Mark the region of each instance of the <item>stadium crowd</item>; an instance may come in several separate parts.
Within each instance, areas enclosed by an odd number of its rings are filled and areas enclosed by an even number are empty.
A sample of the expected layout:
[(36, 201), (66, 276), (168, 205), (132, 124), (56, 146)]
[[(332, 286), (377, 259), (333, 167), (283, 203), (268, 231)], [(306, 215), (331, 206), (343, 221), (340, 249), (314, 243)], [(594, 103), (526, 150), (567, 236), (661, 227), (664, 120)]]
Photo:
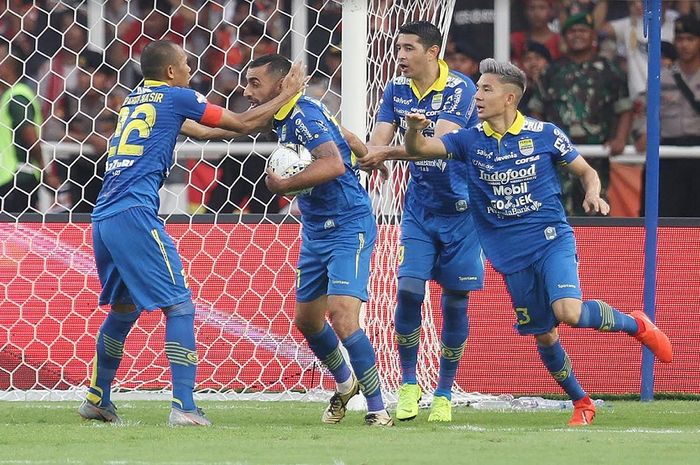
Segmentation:
[[(0, 195), (3, 212), (38, 211), (38, 191), (42, 184), (56, 194), (50, 211), (91, 212), (100, 188), (107, 148), (124, 96), (141, 79), (138, 63), (142, 48), (151, 40), (166, 39), (181, 45), (189, 54), (194, 76), (190, 85), (213, 102), (239, 112), (249, 106), (242, 93), (244, 68), (254, 58), (275, 52), (290, 56), (290, 1), (262, 0), (201, 1), (195, 0), (107, 0), (104, 6), (104, 37), (93, 37), (98, 29), (90, 30), (86, 2), (60, 2), (53, 0), (10, 0), (0, 3), (0, 60), (16, 65), (17, 77), (5, 68), (0, 76)], [(511, 0), (511, 60), (526, 72), (529, 86), (520, 108), (524, 114), (550, 120), (565, 130), (576, 144), (605, 144), (613, 158), (632, 143), (640, 154), (645, 152), (646, 43), (642, 1), (566, 0)], [(700, 1), (663, 1), (662, 144), (700, 146)], [(282, 205), (263, 183), (265, 161), (260, 156), (226, 157), (224, 153), (219, 160), (191, 160), (187, 162), (194, 211), (276, 213)], [(340, 113), (341, 2), (334, 0), (308, 0), (307, 4), (309, 31), (306, 41), (311, 82), (306, 94), (322, 99), (332, 112)], [(479, 61), (493, 54), (493, 0), (457, 0), (445, 57), (450, 67), (476, 79)], [(696, 203), (700, 159), (661, 160), (660, 216), (700, 216)], [(611, 202), (614, 214), (639, 217), (642, 195), (641, 168), (625, 176), (626, 171), (612, 169), (607, 157), (588, 160), (600, 172), (604, 187), (618, 192)], [(92, 149), (52, 159), (45, 168), (38, 149), (43, 143), (70, 142), (87, 145)], [(565, 205), (570, 216), (580, 214), (580, 189), (562, 172)], [(9, 95), (16, 81), (25, 84), (20, 94)], [(258, 141), (276, 141), (271, 134), (257, 137)], [(24, 163), (31, 159), (35, 169)]]

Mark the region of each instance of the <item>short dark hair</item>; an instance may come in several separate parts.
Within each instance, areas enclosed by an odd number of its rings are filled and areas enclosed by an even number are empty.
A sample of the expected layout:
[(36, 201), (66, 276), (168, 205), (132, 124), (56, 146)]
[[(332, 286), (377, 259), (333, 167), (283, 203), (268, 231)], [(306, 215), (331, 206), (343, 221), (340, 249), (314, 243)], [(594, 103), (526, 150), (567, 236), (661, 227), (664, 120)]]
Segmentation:
[(441, 48), (443, 40), (442, 34), (438, 28), (433, 24), (427, 21), (416, 21), (414, 22), (410, 22), (403, 25), (399, 28), (399, 34), (409, 34), (418, 36), (420, 43), (427, 49), (435, 45)]
[(144, 79), (163, 79), (165, 76), (165, 68), (169, 65), (175, 65), (177, 61), (177, 46), (171, 42), (163, 40), (159, 40), (147, 44), (142, 51), (140, 61), (141, 69)]
[(283, 55), (277, 54), (269, 54), (259, 57), (249, 63), (248, 68), (256, 68), (268, 65), (268, 71), (272, 74), (278, 77), (283, 77), (291, 70), (291, 61)]

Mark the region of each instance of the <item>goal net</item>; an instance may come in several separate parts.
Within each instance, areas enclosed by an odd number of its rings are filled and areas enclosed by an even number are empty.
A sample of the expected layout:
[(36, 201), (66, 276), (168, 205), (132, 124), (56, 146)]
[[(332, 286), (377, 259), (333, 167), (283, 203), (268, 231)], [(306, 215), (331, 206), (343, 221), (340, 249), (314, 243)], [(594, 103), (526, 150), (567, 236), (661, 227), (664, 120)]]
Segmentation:
[[(306, 93), (322, 99), (341, 119), (341, 80), (353, 80), (353, 69), (343, 68), (342, 54), (361, 41), (367, 44), (367, 80), (358, 84), (369, 108), (360, 125), (370, 130), (383, 87), (396, 73), (393, 43), (398, 26), (406, 22), (425, 18), (447, 32), (453, 2), (438, 0), (367, 0), (366, 38), (351, 37), (342, 13), (352, 1), (323, 0), (171, 2), (159, 0), (92, 2), (41, 0), (0, 5), (0, 48), (8, 42), (11, 57), (0, 68), (1, 94), (19, 79), (27, 84), (20, 112), (0, 106), (0, 176), (0, 269), (0, 398), (79, 398), (89, 381), (95, 336), (108, 309), (96, 306), (100, 288), (92, 254), (90, 213), (101, 184), (107, 142), (115, 128), (117, 112), (127, 92), (140, 81), (138, 58), (148, 40), (164, 38), (182, 44), (189, 53), (193, 76), (191, 84), (211, 101), (240, 112), (249, 106), (242, 94), (244, 68), (251, 58), (276, 51), (307, 62), (312, 81)], [(233, 142), (178, 142), (170, 177), (161, 190), (161, 212), (185, 264), (196, 307), (196, 329), (200, 361), (196, 388), (216, 398), (325, 398), (335, 385), (331, 376), (322, 368), (293, 324), (295, 268), (299, 249), (299, 225), (293, 200), (271, 195), (264, 185), (264, 163), (276, 140), (270, 133)], [(493, 270), (487, 269), (486, 290), (471, 298), (472, 329), (456, 384), (459, 399), (468, 399), (466, 391), (501, 393), (559, 393), (529, 343), (509, 332), (513, 317), (509, 299)], [(372, 175), (368, 183), (379, 227), (364, 324), (377, 353), (384, 393), (391, 397), (400, 384), (400, 371), (393, 330), (399, 225), (408, 173), (404, 163), (392, 163), (389, 181), (381, 183)], [(637, 263), (643, 241), (640, 229), (577, 230), (583, 287), (619, 308), (641, 308), (642, 275), (629, 274), (629, 263)], [(153, 393), (165, 397), (170, 387), (168, 363), (164, 353), (164, 322), (160, 312), (144, 313), (128, 338), (114, 388), (120, 392)], [(628, 393), (638, 391), (640, 353), (634, 341), (619, 338), (606, 342), (606, 356), (617, 360), (611, 368), (598, 356), (577, 361), (577, 370), (592, 392)], [(418, 379), (429, 393), (435, 385), (438, 372), (440, 314), (439, 288), (431, 283), (425, 304)], [(695, 366), (690, 352), (680, 355), (672, 370), (661, 369), (657, 388), (677, 392), (698, 392), (696, 377), (682, 375)], [(672, 318), (676, 305), (660, 298), (657, 316), (668, 329), (689, 326)], [(691, 266), (696, 255), (674, 256), (673, 266), (660, 271), (659, 283), (672, 282), (679, 266)], [(598, 342), (581, 333), (565, 336), (572, 344), (571, 356)], [(601, 249), (595, 241), (614, 241), (623, 236), (636, 238)], [(20, 163), (7, 169), (10, 145)], [(610, 264), (602, 271), (585, 264), (598, 261)], [(677, 237), (696, 237), (690, 229)], [(662, 237), (673, 242), (674, 231)], [(628, 376), (614, 376), (622, 368)]]
[[(164, 38), (182, 44), (191, 55), (192, 85), (212, 101), (241, 112), (247, 105), (241, 93), (246, 62), (261, 54), (277, 52), (306, 60), (312, 80), (308, 93), (324, 101), (335, 114), (340, 113), (341, 49), (358, 39), (342, 35), (343, 2), (325, 0), (280, 2), (182, 2), (174, 7), (166, 2), (43, 2), (9, 7), (1, 13), (2, 34), (21, 67), (18, 77), (33, 89), (38, 140), (19, 157), (26, 160), (19, 172), (38, 181), (25, 185), (17, 174), (11, 184), (11, 193), (24, 195), (24, 204), (3, 203), (2, 298), (1, 326), (4, 336), (0, 352), (0, 386), (10, 398), (37, 392), (53, 397), (80, 393), (89, 380), (95, 335), (107, 309), (96, 306), (100, 288), (92, 256), (89, 215), (104, 173), (104, 154), (122, 99), (140, 80), (138, 62), (141, 49), (150, 40)], [(197, 385), (201, 391), (224, 395), (265, 393), (294, 397), (293, 393), (307, 393), (307, 398), (333, 388), (332, 378), (319, 364), (293, 325), (295, 263), (300, 243), (294, 203), (271, 195), (264, 187), (264, 157), (274, 145), (274, 136), (263, 135), (234, 143), (179, 142), (170, 178), (161, 191), (161, 210), (186, 265), (196, 307), (197, 338), (200, 357)], [(377, 350), (385, 392), (394, 392), (400, 377), (393, 337), (398, 225), (408, 173), (403, 163), (394, 165), (388, 183), (369, 183), (381, 223), (371, 285), (371, 299), (366, 310), (366, 327)], [(426, 19), (448, 28), (451, 1), (367, 1), (368, 84), (363, 84), (370, 110), (367, 123), (370, 128), (384, 85), (396, 73), (393, 46), (396, 29), (407, 21)], [(129, 336), (115, 386), (118, 391), (161, 391), (169, 389), (168, 363), (163, 350), (164, 321), (159, 311), (143, 315)], [(435, 381), (438, 342), (429, 301), (426, 305), (425, 336), (419, 371), (420, 380), (426, 387)], [(24, 125), (7, 128), (19, 142)], [(12, 87), (11, 76), (2, 84)], [(37, 160), (36, 147), (44, 154)]]

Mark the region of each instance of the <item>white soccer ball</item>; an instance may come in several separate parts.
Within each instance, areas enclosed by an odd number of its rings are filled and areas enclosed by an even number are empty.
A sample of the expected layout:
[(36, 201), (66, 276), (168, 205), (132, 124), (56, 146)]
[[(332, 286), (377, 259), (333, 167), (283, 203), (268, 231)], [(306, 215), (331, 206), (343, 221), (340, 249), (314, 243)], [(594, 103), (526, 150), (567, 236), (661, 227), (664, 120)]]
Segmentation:
[[(272, 152), (268, 160), (267, 165), (273, 172), (283, 178), (288, 178), (304, 170), (312, 161), (311, 153), (302, 145), (292, 144), (286, 144), (278, 147)], [(308, 188), (300, 190), (285, 193), (285, 195), (301, 195), (310, 193), (313, 188)]]

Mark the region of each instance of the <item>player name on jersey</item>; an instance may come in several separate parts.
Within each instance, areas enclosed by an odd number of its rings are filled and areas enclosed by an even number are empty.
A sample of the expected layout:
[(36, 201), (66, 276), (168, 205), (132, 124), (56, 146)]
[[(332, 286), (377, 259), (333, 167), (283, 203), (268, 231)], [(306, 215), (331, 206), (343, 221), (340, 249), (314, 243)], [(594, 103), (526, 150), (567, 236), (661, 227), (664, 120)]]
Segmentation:
[(124, 105), (132, 105), (144, 103), (161, 103), (163, 100), (165, 94), (157, 92), (148, 93), (127, 97), (124, 102)]

